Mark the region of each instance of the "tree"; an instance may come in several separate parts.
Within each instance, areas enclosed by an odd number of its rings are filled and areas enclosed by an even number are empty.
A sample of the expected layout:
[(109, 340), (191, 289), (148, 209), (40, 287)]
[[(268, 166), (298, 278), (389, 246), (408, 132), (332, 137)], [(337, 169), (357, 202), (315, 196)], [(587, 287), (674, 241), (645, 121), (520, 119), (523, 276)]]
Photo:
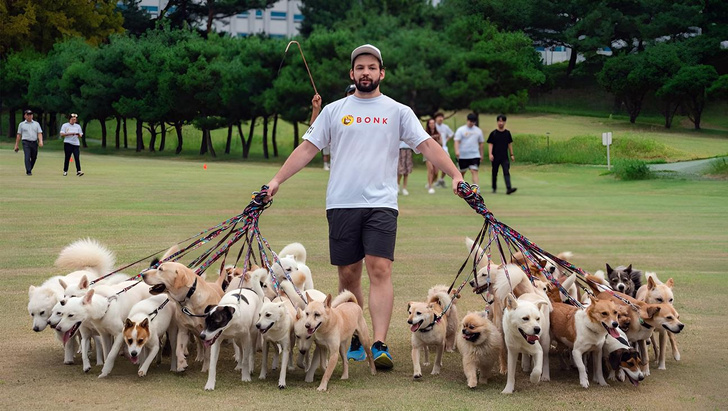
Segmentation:
[(718, 74), (714, 67), (706, 65), (695, 65), (693, 66), (685, 66), (680, 69), (675, 76), (670, 79), (661, 89), (664, 93), (679, 97), (688, 113), (688, 117), (694, 124), (696, 130), (700, 129), (700, 125), (702, 113), (705, 107), (708, 91), (718, 78)]
[(139, 6), (142, 0), (122, 0), (117, 3), (117, 11), (123, 16), (123, 27), (129, 35), (137, 36), (154, 27), (154, 22), (150, 14)]
[(31, 75), (42, 62), (42, 56), (38, 53), (32, 50), (20, 52), (11, 52), (0, 65), (0, 96), (2, 96), (2, 107), (7, 109), (9, 113), (9, 119), (8, 138), (15, 139), (17, 127), (16, 119), (15, 115), (16, 111), (29, 107), (27, 93), (29, 86)]
[(650, 90), (654, 89), (654, 83), (653, 72), (643, 57), (637, 54), (627, 54), (613, 57), (607, 60), (602, 70), (598, 74), (597, 79), (600, 85), (607, 91), (615, 95), (625, 106), (629, 115), (631, 123), (635, 123), (636, 119), (640, 114), (645, 96)]
[(116, 0), (19, 0), (9, 1), (5, 0), (0, 3), (0, 40), (0, 58), (11, 50), (34, 49), (43, 53), (49, 52), (57, 41), (71, 37), (81, 37), (94, 46), (106, 40), (111, 34), (123, 32), (121, 13), (116, 11)]
[(266, 9), (274, 4), (279, 0), (169, 0), (166, 6), (160, 13), (158, 19), (168, 19), (174, 28), (182, 28), (186, 26), (192, 27), (196, 27), (204, 20), (204, 34), (209, 35), (213, 30), (213, 25), (214, 21), (230, 17), (252, 9)]

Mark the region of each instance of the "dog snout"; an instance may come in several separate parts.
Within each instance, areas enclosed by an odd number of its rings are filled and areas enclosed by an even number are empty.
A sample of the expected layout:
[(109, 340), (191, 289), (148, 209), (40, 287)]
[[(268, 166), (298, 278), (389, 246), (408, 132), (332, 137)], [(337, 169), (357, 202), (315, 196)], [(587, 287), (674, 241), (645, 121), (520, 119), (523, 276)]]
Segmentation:
[(617, 321), (613, 321), (612, 324), (612, 328), (617, 328), (619, 327), (619, 323)]
[(475, 280), (471, 280), (469, 283), (471, 287), (474, 287), (475, 285)]
[(132, 357), (137, 357), (138, 353), (135, 349), (134, 351), (131, 351), (130, 354)]
[(261, 325), (260, 323), (256, 323), (256, 328), (260, 330), (261, 329)]
[(619, 285), (618, 283), (617, 289), (621, 292), (623, 292), (625, 288), (625, 285), (620, 283)]
[(300, 349), (299, 351), (301, 355), (305, 355), (307, 354), (307, 350), (303, 349)]
[(33, 326), (33, 331), (38, 332), (40, 332), (41, 331), (39, 327), (37, 326)]
[(534, 334), (539, 334), (541, 330), (541, 328), (537, 326), (537, 327), (534, 328)]
[(678, 326), (678, 327), (681, 332), (684, 327), (684, 324), (682, 323), (681, 322)]

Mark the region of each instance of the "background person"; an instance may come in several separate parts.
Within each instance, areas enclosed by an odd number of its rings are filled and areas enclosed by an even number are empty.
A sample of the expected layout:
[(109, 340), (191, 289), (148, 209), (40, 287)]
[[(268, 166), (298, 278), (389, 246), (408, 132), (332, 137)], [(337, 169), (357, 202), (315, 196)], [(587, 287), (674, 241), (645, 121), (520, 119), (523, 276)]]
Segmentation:
[(410, 147), (406, 142), (402, 141), (399, 147), (398, 175), (397, 182), (399, 187), (401, 179), (402, 183), (400, 192), (405, 196), (409, 195), (407, 188), (408, 176), (413, 172), (413, 153)]
[(61, 126), (60, 136), (64, 138), (64, 151), (65, 155), (64, 162), (63, 175), (66, 176), (68, 170), (70, 157), (73, 155), (78, 177), (85, 175), (81, 170), (80, 159), (80, 138), (83, 134), (82, 128), (78, 123), (78, 114), (72, 113), (69, 117), (69, 121)]
[(458, 128), (455, 134), (454, 139), (455, 154), (458, 159), (460, 172), (464, 174), (468, 169), (471, 171), (472, 179), (474, 184), (479, 185), (478, 169), (483, 155), (483, 151), (484, 137), (481, 129), (475, 125), (478, 117), (473, 113), (467, 114), (467, 120), (466, 124)]
[(510, 169), (509, 152), (511, 161), (515, 161), (512, 144), (513, 140), (510, 131), (505, 128), (505, 124), (507, 119), (505, 115), (497, 115), (497, 128), (491, 132), (487, 141), (489, 150), (489, 156), (492, 166), (492, 190), (495, 194), (497, 187), (497, 182), (498, 168), (502, 167), (507, 190), (505, 194), (509, 195), (515, 192), (518, 188), (512, 188), (509, 169)]
[[(437, 178), (438, 170), (436, 166), (428, 159), (426, 159), (427, 173), (427, 182), (428, 194), (435, 194), (434, 184)], [(432, 118), (427, 121), (425, 130), (438, 144), (442, 144), (441, 141), (441, 136), (437, 129), (435, 124), (435, 120)]]
[[(404, 142), (420, 151), (438, 167), (446, 171), (453, 179), (452, 191), (456, 192), (462, 177), (440, 146), (424, 131), (419, 120), (411, 109), (382, 94), (379, 88), (380, 81), (386, 77), (380, 50), (369, 44), (353, 49), (349, 76), (357, 86), (354, 95), (329, 104), (323, 109), (315, 125), (306, 132), (303, 143), (298, 146), (269, 183), (268, 200), (276, 194), (280, 185), (299, 171), (312, 160), (321, 148), (330, 145), (332, 154), (338, 161), (332, 164), (326, 195), (327, 218), (329, 223), (329, 244), (331, 263), (338, 267), (339, 290), (349, 289), (363, 307), (361, 279), (363, 262), (366, 266), (370, 285), (368, 304), (373, 328), (373, 342), (372, 351), (377, 368), (393, 368), (394, 363), (385, 342), (391, 319), (394, 297), (391, 275), (397, 225), (397, 170), (400, 141)], [(347, 358), (364, 361), (362, 345), (354, 338)]]
[(32, 170), (36, 162), (38, 153), (38, 148), (43, 146), (43, 139), (42, 130), (40, 124), (33, 120), (33, 111), (28, 109), (24, 111), (24, 121), (19, 124), (16, 137), (16, 141), (14, 149), (15, 153), (19, 151), (19, 145), (22, 139), (22, 145), (24, 153), (24, 160), (26, 171), (26, 175), (31, 176), (32, 174)]
[[(447, 124), (444, 123), (444, 114), (440, 112), (436, 112), (434, 116), (437, 130), (441, 137), (443, 150), (449, 155), (448, 145), (448, 141), (452, 139), (454, 135), (454, 133)], [(437, 181), (435, 185), (439, 187), (446, 187), (444, 179), (445, 172), (441, 170), (440, 173), (440, 177)]]

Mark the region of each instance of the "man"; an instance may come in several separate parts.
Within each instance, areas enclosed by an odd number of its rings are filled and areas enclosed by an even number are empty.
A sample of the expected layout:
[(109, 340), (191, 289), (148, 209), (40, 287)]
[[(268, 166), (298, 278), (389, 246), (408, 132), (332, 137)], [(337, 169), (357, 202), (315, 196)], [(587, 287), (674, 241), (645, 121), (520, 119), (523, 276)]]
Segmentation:
[(467, 114), (467, 120), (466, 124), (458, 128), (454, 137), (454, 142), (455, 154), (458, 159), (459, 169), (462, 174), (469, 169), (471, 173), (473, 183), (477, 185), (479, 184), (478, 170), (483, 154), (484, 137), (481, 129), (475, 125), (478, 117), (473, 113)]
[[(447, 146), (448, 141), (452, 139), (454, 135), (454, 133), (447, 124), (444, 123), (444, 114), (440, 112), (436, 112), (434, 116), (437, 130), (441, 137), (442, 145), (444, 151), (449, 155), (448, 144)], [(446, 187), (444, 180), (445, 172), (441, 170), (440, 177), (435, 185), (439, 187)]]
[(36, 161), (39, 147), (43, 147), (43, 137), (41, 128), (39, 123), (33, 120), (33, 116), (34, 114), (32, 110), (25, 110), (24, 115), (25, 121), (21, 122), (18, 127), (14, 151), (19, 152), (19, 144), (22, 139), (22, 143), (25, 160), (26, 175), (32, 176), (32, 170)]
[(507, 119), (505, 115), (497, 115), (497, 129), (491, 132), (487, 141), (489, 150), (489, 158), (492, 164), (492, 190), (495, 194), (497, 187), (497, 182), (498, 168), (502, 167), (507, 190), (505, 194), (509, 195), (516, 192), (517, 188), (512, 188), (509, 171), (510, 167), (510, 163), (508, 154), (510, 153), (510, 160), (515, 161), (512, 145), (513, 141), (510, 131), (504, 128)]
[[(388, 369), (393, 367), (392, 357), (385, 343), (393, 309), (392, 263), (394, 256), (398, 210), (397, 205), (397, 171), (400, 141), (403, 141), (423, 154), (453, 178), (453, 192), (462, 180), (462, 176), (437, 143), (429, 137), (411, 109), (382, 94), (378, 88), (385, 75), (381, 53), (376, 47), (368, 44), (353, 49), (349, 76), (356, 86), (355, 94), (339, 100), (326, 106), (304, 136), (302, 144), (297, 147), (268, 185), (268, 199), (276, 194), (280, 185), (308, 164), (320, 149), (328, 145), (335, 160), (331, 165), (326, 201), (331, 264), (338, 266), (339, 289), (352, 291), (363, 307), (361, 280), (364, 259), (370, 282), (369, 304), (374, 340), (372, 350), (377, 368)], [(357, 339), (353, 339), (348, 357), (355, 360), (364, 360), (364, 352)]]
[[(318, 116), (321, 110), (322, 102), (320, 95), (316, 94), (312, 100), (312, 113), (311, 117), (310, 124), (313, 124), (315, 120)], [(322, 149), (323, 165), (325, 171), (330, 171), (330, 150), (328, 146)], [(354, 94), (356, 88), (354, 84), (351, 84), (346, 87), (344, 97), (347, 97)]]

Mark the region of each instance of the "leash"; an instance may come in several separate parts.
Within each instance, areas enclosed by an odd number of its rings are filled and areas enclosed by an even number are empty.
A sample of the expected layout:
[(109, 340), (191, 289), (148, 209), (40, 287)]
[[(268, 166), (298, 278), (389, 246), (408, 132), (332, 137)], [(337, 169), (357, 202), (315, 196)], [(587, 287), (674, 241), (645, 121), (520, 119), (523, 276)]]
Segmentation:
[(154, 320), (157, 316), (160, 311), (171, 301), (168, 297), (164, 302), (153, 311), (147, 315), (150, 317), (150, 322)]
[(287, 45), (277, 73), (279, 75), (281, 70), (287, 54), (291, 45), (295, 43), (298, 48), (311, 83), (314, 90), (315, 94), (318, 94), (314, 81), (312, 77), (311, 73), (300, 44), (298, 41), (292, 40)]

